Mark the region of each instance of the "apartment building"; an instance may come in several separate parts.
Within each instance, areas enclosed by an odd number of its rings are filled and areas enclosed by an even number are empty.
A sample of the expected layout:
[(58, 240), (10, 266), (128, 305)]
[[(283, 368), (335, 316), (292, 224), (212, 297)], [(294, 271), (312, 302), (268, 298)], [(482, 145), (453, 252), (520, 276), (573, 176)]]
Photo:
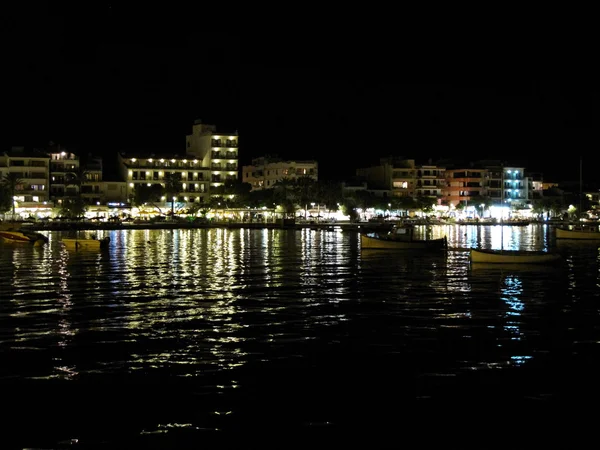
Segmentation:
[(65, 198), (74, 196), (79, 193), (79, 188), (78, 184), (73, 182), (74, 174), (78, 174), (80, 170), (80, 161), (78, 156), (73, 153), (67, 151), (58, 146), (51, 146), (49, 155), (47, 155), (50, 159), (50, 197), (56, 204), (60, 204)]
[(357, 169), (356, 174), (359, 178), (365, 180), (369, 186), (369, 190), (374, 189), (378, 190), (387, 189), (391, 197), (415, 197), (419, 196), (436, 197), (440, 197), (446, 184), (446, 180), (444, 176), (445, 168), (434, 165), (417, 165), (413, 159), (406, 159), (394, 157), (380, 158), (380, 165)]
[(435, 165), (421, 165), (416, 167), (416, 181), (415, 192), (416, 196), (433, 197), (437, 198), (441, 197), (446, 186), (445, 169), (444, 167), (439, 167)]
[[(186, 153), (183, 157), (176, 154), (147, 154), (122, 152), (117, 155), (118, 161), (118, 170), (126, 185), (126, 201), (131, 202), (135, 195), (136, 185), (144, 184), (148, 186), (159, 183), (163, 188), (167, 186), (169, 178), (176, 178), (182, 189), (174, 195), (176, 203), (195, 203), (208, 204), (211, 195), (220, 194), (219, 189), (228, 181), (234, 181), (238, 179), (238, 133), (217, 133), (215, 125), (203, 124), (200, 120), (196, 120), (193, 125), (191, 134), (186, 136)], [(164, 197), (165, 202), (172, 201)]]
[(467, 205), (480, 201), (484, 197), (490, 198), (493, 204), (499, 204), (502, 198), (514, 208), (523, 208), (533, 199), (542, 197), (544, 187), (541, 174), (527, 175), (524, 167), (514, 166), (507, 166), (499, 161), (482, 160), (465, 168), (464, 166), (443, 166), (434, 164), (418, 165), (414, 160), (395, 157), (381, 158), (379, 165), (366, 168), (357, 169), (356, 175), (367, 182), (369, 190), (388, 190), (390, 196), (399, 197), (435, 197), (445, 204), (456, 206), (461, 203)]
[[(510, 166), (499, 162), (491, 163), (487, 161), (479, 162), (485, 171), (485, 176), (483, 183), (485, 188), (481, 195), (485, 196), (491, 199), (493, 204), (499, 204), (502, 200), (506, 204), (515, 208), (522, 208), (529, 204), (534, 197), (534, 193), (541, 198), (542, 194), (541, 190), (534, 190), (534, 182), (534, 178), (527, 175), (524, 167)], [(536, 186), (540, 189), (543, 185), (541, 179), (535, 181)]]
[[(455, 206), (461, 203), (468, 205), (477, 199), (486, 195), (487, 190), (488, 170), (480, 168), (456, 168), (448, 169), (444, 171), (445, 185), (441, 192), (441, 197), (443, 201), (449, 205)], [(498, 183), (497, 189), (499, 193), (500, 186)]]
[[(167, 184), (169, 178), (173, 177), (180, 182), (181, 191), (174, 195), (176, 202), (187, 202), (208, 203), (211, 177), (210, 167), (203, 167), (199, 158), (190, 159), (171, 155), (157, 155), (153, 154), (147, 155), (119, 153), (118, 157), (119, 169), (121, 176), (126, 182), (126, 200), (131, 203), (135, 197), (136, 185), (143, 185), (150, 186), (154, 184), (159, 184), (164, 188)], [(163, 201), (172, 201), (165, 197)]]
[(82, 176), (80, 187), (81, 196), (85, 203), (89, 205), (97, 205), (106, 203), (106, 199), (105, 192), (106, 186), (103, 180), (103, 162), (102, 158), (89, 155), (80, 173)]
[(50, 175), (49, 158), (47, 154), (37, 150), (28, 151), (23, 147), (13, 147), (11, 150), (0, 154), (0, 179), (4, 179), (8, 176), (13, 176), (17, 182), (15, 186), (14, 205), (20, 210), (22, 215), (32, 214), (40, 210), (49, 213), (51, 207), (50, 203), (49, 180)]
[(287, 179), (292, 181), (302, 177), (308, 177), (315, 181), (318, 181), (318, 163), (313, 160), (298, 161), (292, 160), (284, 160), (275, 156), (263, 156), (252, 160), (252, 164), (247, 166), (242, 166), (242, 182), (249, 183), (253, 191), (273, 188), (277, 182)]
[(208, 175), (209, 189), (212, 189), (214, 193), (219, 193), (219, 189), (214, 189), (221, 187), (228, 181), (234, 181), (239, 179), (238, 173), (239, 167), (239, 154), (238, 156), (239, 143), (237, 131), (233, 133), (218, 133), (215, 125), (202, 124), (201, 120), (196, 120), (193, 125), (191, 134), (186, 136), (186, 150), (187, 154), (186, 159), (198, 160), (198, 167), (206, 168), (210, 169)]

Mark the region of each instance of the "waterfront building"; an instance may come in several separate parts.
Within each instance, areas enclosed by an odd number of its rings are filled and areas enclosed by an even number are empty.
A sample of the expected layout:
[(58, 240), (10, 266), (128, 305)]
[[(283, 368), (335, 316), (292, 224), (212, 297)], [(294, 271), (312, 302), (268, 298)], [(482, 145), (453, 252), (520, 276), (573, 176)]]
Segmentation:
[(50, 172), (49, 158), (47, 154), (38, 150), (27, 150), (23, 147), (12, 147), (10, 151), (0, 154), (0, 179), (4, 180), (8, 177), (13, 176), (16, 182), (13, 199), (15, 211), (22, 218), (37, 214), (50, 215), (52, 206), (50, 202), (49, 182)]
[(307, 177), (318, 182), (318, 165), (317, 161), (311, 160), (284, 160), (276, 156), (263, 156), (252, 160), (252, 164), (247, 166), (242, 166), (242, 182), (249, 183), (252, 191), (274, 188), (277, 183), (284, 180), (293, 181), (303, 177)]

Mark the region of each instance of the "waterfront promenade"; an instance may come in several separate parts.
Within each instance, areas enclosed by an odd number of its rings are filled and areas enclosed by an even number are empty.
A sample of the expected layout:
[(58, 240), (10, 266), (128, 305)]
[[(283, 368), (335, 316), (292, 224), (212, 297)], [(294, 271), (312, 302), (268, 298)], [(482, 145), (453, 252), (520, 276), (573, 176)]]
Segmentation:
[(339, 228), (350, 231), (367, 230), (371, 231), (388, 230), (394, 222), (342, 222), (284, 223), (280, 220), (275, 222), (254, 222), (220, 221), (197, 222), (187, 221), (175, 221), (153, 222), (149, 221), (137, 222), (107, 222), (73, 221), (31, 222), (24, 222), (22, 226), (33, 231), (91, 230), (153, 229), (192, 229), (213, 228), (280, 229), (326, 229)]
[[(388, 230), (397, 222), (391, 221), (382, 222), (378, 221), (360, 222), (341, 221), (335, 222), (285, 222), (281, 220), (273, 221), (246, 222), (236, 221), (191, 221), (178, 220), (155, 222), (151, 221), (129, 222), (115, 222), (109, 221), (105, 222), (89, 221), (48, 221), (22, 222), (22, 226), (33, 231), (104, 230), (141, 229), (182, 229), (225, 228), (240, 229), (238, 228), (255, 229), (331, 229), (336, 228), (349, 231), (383, 231)], [(446, 225), (469, 226), (481, 226), (490, 224), (480, 223), (464, 224), (452, 222), (444, 223), (415, 222), (415, 225)], [(552, 220), (543, 223), (552, 226), (570, 224), (561, 220)], [(522, 223), (516, 224), (505, 223), (503, 225), (522, 226)], [(533, 220), (532, 224), (542, 223)]]

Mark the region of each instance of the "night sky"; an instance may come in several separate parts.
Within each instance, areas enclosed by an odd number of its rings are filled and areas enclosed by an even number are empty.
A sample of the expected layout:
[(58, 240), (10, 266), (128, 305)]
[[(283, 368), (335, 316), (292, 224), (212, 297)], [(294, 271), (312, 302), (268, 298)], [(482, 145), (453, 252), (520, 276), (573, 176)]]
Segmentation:
[(422, 39), (407, 43), (401, 35), (370, 41), (353, 34), (346, 38), (321, 35), (308, 39), (280, 29), (275, 33), (241, 32), (226, 20), (200, 27), (185, 8), (167, 10), (149, 6), (142, 13), (105, 2), (90, 2), (84, 9), (60, 8), (11, 13), (5, 50), (8, 81), (4, 105), (9, 114), (1, 138), (4, 149), (14, 145), (43, 146), (52, 140), (82, 153), (111, 155), (128, 150), (185, 154), (185, 137), (195, 118), (216, 125), (221, 132), (239, 131), (241, 165), (250, 163), (251, 158), (268, 154), (294, 159), (318, 159), (321, 178), (341, 179), (352, 176), (355, 168), (376, 163), (381, 156), (396, 155), (426, 163), (427, 158), (498, 159), (523, 161), (530, 170), (544, 171), (545, 178), (578, 178), (580, 155), (586, 163), (598, 164), (598, 86), (593, 77), (575, 70), (537, 70), (529, 55), (530, 47), (520, 46), (508, 57), (487, 51), (488, 58), (481, 57), (483, 47), (472, 46), (458, 51), (439, 45), (429, 48)]

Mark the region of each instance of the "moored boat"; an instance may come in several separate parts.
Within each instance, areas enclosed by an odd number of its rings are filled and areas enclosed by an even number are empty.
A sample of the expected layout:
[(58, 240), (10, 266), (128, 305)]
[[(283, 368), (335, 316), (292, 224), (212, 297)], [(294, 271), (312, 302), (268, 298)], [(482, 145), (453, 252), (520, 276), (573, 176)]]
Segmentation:
[(470, 249), (470, 259), (471, 263), (481, 263), (492, 264), (496, 263), (505, 264), (550, 264), (559, 261), (561, 258), (560, 254), (541, 251), (498, 250), (485, 249)]
[(408, 250), (446, 250), (448, 246), (446, 237), (433, 239), (420, 239), (415, 237), (413, 225), (395, 225), (390, 232), (384, 234), (380, 233), (360, 233), (361, 249), (385, 249)]
[(563, 227), (559, 227), (555, 229), (556, 237), (558, 239), (569, 239), (592, 240), (600, 240), (600, 230), (598, 226), (575, 226), (571, 228)]
[(472, 273), (479, 273), (483, 272), (485, 273), (495, 271), (501, 271), (504, 273), (513, 273), (517, 274), (526, 273), (551, 273), (560, 270), (562, 264), (522, 264), (504, 263), (500, 264), (496, 263), (487, 263), (481, 262), (479, 263), (471, 264), (470, 267)]
[(111, 238), (107, 237), (101, 239), (93, 238), (62, 238), (61, 241), (67, 249), (76, 250), (99, 250), (108, 248), (108, 247)]
[(25, 230), (18, 224), (3, 223), (0, 229), (0, 237), (9, 242), (16, 242), (29, 243), (37, 246), (45, 244), (49, 240), (46, 236), (37, 232)]

